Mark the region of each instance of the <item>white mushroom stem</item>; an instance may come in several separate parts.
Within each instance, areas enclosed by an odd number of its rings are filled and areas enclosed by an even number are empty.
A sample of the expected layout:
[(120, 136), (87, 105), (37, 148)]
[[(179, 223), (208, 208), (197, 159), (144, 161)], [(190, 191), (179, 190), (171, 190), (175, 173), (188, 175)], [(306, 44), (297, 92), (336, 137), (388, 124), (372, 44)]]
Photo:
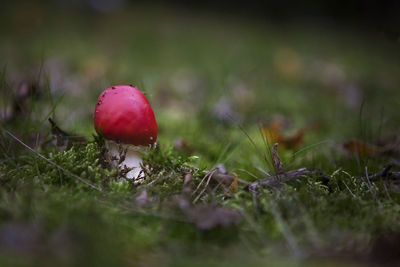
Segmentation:
[(126, 173), (126, 178), (137, 180), (143, 178), (144, 174), (141, 167), (142, 159), (142, 155), (148, 152), (149, 148), (144, 146), (138, 146), (123, 144), (119, 144), (113, 141), (106, 140), (106, 147), (108, 151), (108, 159), (112, 166), (115, 167), (118, 165), (120, 158), (124, 154), (126, 149), (125, 159), (120, 163), (121, 164), (120, 168), (123, 169), (126, 167), (132, 169)]

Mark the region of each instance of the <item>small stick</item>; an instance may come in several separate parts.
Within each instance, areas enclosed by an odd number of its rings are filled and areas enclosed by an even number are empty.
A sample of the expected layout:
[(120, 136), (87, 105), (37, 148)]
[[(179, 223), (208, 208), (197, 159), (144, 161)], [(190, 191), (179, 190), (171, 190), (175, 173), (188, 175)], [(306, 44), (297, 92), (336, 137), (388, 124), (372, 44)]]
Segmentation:
[(271, 187), (275, 188), (282, 184), (282, 183), (286, 183), (300, 178), (304, 176), (310, 176), (317, 175), (323, 178), (328, 179), (328, 175), (327, 177), (322, 171), (318, 169), (314, 169), (300, 168), (300, 169), (288, 171), (282, 174), (274, 175), (262, 180), (255, 182), (249, 184), (246, 188), (251, 191), (256, 191), (259, 186), (264, 187)]
[(206, 190), (213, 175), (214, 172), (215, 174), (216, 170), (214, 170), (209, 176), (208, 180), (207, 180), (206, 184), (203, 189), (193, 201), (193, 203), (194, 205)]
[(400, 180), (400, 172), (391, 172), (390, 170), (394, 165), (393, 163), (389, 163), (379, 172), (377, 173), (368, 175), (368, 178), (373, 181), (375, 181), (381, 178), (389, 180)]
[(214, 172), (214, 169), (212, 170), (205, 175), (200, 182), (194, 191), (193, 191), (191, 195), (193, 196), (199, 189), (203, 183), (204, 181), (205, 180), (209, 177), (207, 176), (211, 176), (212, 172)]

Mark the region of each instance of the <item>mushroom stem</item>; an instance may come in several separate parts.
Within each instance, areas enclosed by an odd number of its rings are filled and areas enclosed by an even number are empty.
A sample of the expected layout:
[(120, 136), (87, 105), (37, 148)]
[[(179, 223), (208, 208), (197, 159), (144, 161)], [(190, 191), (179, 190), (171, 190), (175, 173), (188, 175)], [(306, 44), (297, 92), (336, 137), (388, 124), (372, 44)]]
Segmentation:
[[(113, 141), (106, 140), (106, 145), (108, 152), (108, 159), (112, 166), (116, 168), (119, 163), (121, 169), (128, 168), (132, 169), (126, 173), (126, 178), (137, 180), (142, 179), (144, 176), (141, 166), (143, 153), (146, 153), (147, 151), (146, 147), (140, 146), (136, 146), (124, 144), (119, 144)], [(125, 152), (126, 149), (125, 159), (122, 162), (120, 159)]]

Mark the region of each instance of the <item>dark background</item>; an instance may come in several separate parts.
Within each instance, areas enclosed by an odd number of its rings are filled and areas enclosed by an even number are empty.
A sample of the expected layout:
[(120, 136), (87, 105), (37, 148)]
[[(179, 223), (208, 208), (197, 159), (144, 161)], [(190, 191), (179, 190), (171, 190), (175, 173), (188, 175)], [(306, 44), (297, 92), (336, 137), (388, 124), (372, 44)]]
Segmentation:
[(350, 1), (337, 1), (333, 0), (321, 1), (312, 0), (298, 1), (280, 0), (282, 1), (262, 1), (258, 0), (246, 1), (231, 1), (227, 0), (215, 1), (210, 0), (200, 1), (192, 1), (175, 0), (171, 1), (157, 1), (161, 3), (174, 3), (174, 5), (190, 8), (197, 8), (213, 10), (220, 12), (240, 14), (246, 16), (257, 16), (263, 18), (279, 20), (288, 20), (307, 17), (329, 19), (333, 21), (344, 22), (350, 22), (361, 25), (373, 25), (375, 24), (382, 25), (399, 24), (400, 1), (390, 1), (376, 1), (372, 0), (360, 1), (348, 0)]
[[(343, 1), (329, 0), (320, 1), (316, 0), (293, 1), (287, 0), (280, 0), (266, 1), (256, 0), (240, 1), (220, 0), (216, 1), (210, 0), (199, 1), (189, 0), (155, 0), (151, 1), (139, 0), (45, 0), (43, 1), (38, 1), (57, 8), (89, 10), (104, 12), (110, 11), (116, 8), (123, 8), (128, 5), (142, 4), (167, 6), (173, 8), (177, 8), (187, 13), (201, 11), (206, 11), (214, 13), (228, 14), (236, 16), (256, 18), (278, 23), (288, 23), (303, 20), (314, 22), (323, 22), (353, 27), (362, 28), (368, 31), (383, 31), (389, 34), (395, 35), (400, 33), (400, 1), (392, 0), (385, 1), (373, 0), (366, 0), (362, 1), (356, 0)], [(10, 4), (14, 5), (16, 1), (3, 2), (3, 8)], [(6, 7), (2, 10), (6, 12)]]
[(259, 0), (243, 1), (231, 1), (227, 0), (215, 1), (210, 0), (200, 1), (188, 1), (180, 0), (164, 1), (160, 0), (159, 3), (173, 3), (173, 5), (191, 9), (200, 9), (249, 17), (255, 17), (277, 23), (288, 23), (300, 21), (307, 21), (311, 23), (322, 23), (335, 24), (346, 27), (346, 26), (365, 31), (383, 32), (387, 38), (398, 40), (400, 33), (400, 1), (393, 0), (391, 1), (367, 0), (363, 1), (354, 0), (344, 1), (326, 0), (320, 1), (316, 0), (294, 1), (287, 0), (263, 1)]

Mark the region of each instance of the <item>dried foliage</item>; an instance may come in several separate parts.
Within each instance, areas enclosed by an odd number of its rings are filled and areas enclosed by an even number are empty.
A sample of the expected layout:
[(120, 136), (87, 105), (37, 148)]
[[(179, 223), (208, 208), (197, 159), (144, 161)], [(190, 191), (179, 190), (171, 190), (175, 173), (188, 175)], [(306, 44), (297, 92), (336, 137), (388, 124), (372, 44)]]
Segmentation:
[(279, 116), (276, 117), (272, 118), (271, 122), (267, 125), (263, 126), (262, 130), (269, 144), (273, 144), (278, 143), (282, 149), (294, 149), (298, 147), (303, 144), (305, 130), (301, 129), (297, 130), (290, 135), (286, 137), (283, 133), (283, 129), (286, 119)]

